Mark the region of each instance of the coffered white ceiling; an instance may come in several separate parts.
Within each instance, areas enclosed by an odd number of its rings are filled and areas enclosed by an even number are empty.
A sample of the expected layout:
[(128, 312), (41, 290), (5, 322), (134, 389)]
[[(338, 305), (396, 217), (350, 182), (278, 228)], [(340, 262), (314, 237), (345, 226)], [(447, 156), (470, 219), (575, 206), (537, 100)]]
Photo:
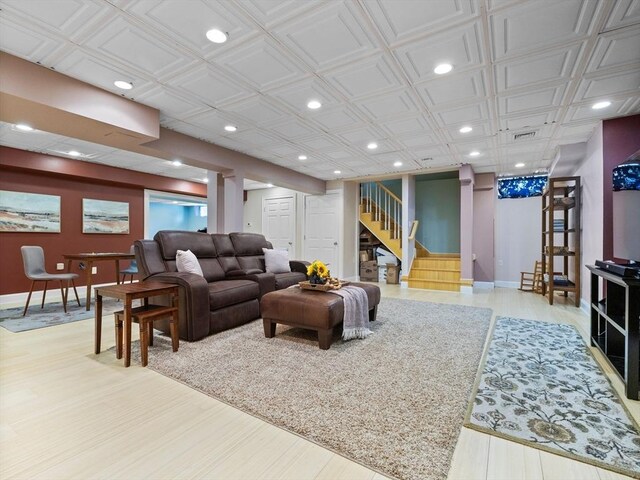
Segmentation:
[[(515, 173), (514, 163), (525, 162), (524, 174), (549, 167), (560, 145), (586, 141), (600, 120), (640, 112), (640, 0), (348, 0), (344, 1), (276, 0), (0, 0), (0, 49), (121, 95), (112, 82), (120, 78), (134, 83), (127, 97), (160, 110), (162, 126), (323, 179), (348, 178), (433, 169), (471, 162), (476, 172)], [(108, 164), (172, 176), (178, 170), (165, 161), (148, 157), (143, 162), (133, 154), (85, 145), (87, 155)], [(18, 146), (9, 125), (0, 127), (0, 143), (30, 149), (44, 149), (42, 137), (22, 135)], [(214, 27), (229, 33), (227, 44), (209, 43), (204, 33)], [(453, 64), (452, 73), (436, 75), (433, 67), (442, 62)], [(322, 101), (322, 109), (310, 110), (305, 106), (311, 98)], [(592, 104), (605, 99), (612, 104), (603, 110), (592, 110)], [(239, 127), (233, 134), (223, 130), (227, 123)], [(524, 140), (515, 140), (514, 134), (534, 132)], [(181, 178), (202, 178), (198, 169)], [(474, 128), (467, 134), (459, 133), (462, 125)], [(370, 141), (378, 143), (378, 150), (367, 150)]]

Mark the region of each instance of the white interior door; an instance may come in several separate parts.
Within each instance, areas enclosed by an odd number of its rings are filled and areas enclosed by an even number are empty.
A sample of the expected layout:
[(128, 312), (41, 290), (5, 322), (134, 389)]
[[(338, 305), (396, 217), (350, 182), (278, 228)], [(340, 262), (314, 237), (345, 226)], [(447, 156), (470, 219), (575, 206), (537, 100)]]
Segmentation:
[(338, 276), (340, 271), (338, 242), (340, 221), (339, 214), (339, 194), (329, 194), (320, 196), (310, 195), (305, 197), (305, 224), (304, 259), (308, 261), (320, 260), (327, 264), (333, 276)]
[(292, 256), (295, 251), (295, 233), (296, 229), (295, 218), (295, 208), (294, 197), (273, 198), (264, 199), (263, 208), (263, 233), (268, 241), (272, 243), (274, 248), (281, 249), (286, 249)]

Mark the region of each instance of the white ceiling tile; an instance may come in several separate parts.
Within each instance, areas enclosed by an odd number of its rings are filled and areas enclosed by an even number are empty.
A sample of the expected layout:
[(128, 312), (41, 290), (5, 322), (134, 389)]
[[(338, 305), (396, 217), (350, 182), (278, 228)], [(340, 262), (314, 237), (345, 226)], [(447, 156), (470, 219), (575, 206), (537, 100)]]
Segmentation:
[(224, 66), (257, 90), (263, 90), (289, 82), (298, 78), (304, 73), (288, 56), (285, 52), (272, 41), (265, 37), (252, 40), (216, 58), (215, 63)]
[(426, 147), (429, 146), (437, 145), (438, 141), (434, 135), (423, 132), (424, 133), (416, 134), (403, 135), (396, 139), (404, 148)]
[(537, 90), (530, 89), (525, 92), (509, 95), (502, 95), (498, 96), (498, 105), (500, 114), (505, 115), (524, 112), (524, 111), (540, 109), (548, 109), (560, 106), (566, 88), (565, 84)]
[(573, 123), (560, 125), (558, 128), (558, 132), (557, 137), (561, 140), (569, 138), (578, 141), (585, 141), (589, 139), (599, 122), (595, 121), (591, 121), (586, 123)]
[(640, 63), (640, 56), (638, 53), (640, 50), (640, 25), (630, 27), (600, 35), (598, 38), (595, 49), (586, 71), (587, 73), (596, 72), (610, 68), (627, 66)]
[(632, 94), (637, 94), (640, 90), (640, 68), (625, 72), (619, 72), (594, 78), (582, 79), (580, 83), (574, 99), (575, 102), (599, 99), (606, 100), (608, 96), (628, 92)]
[(395, 50), (395, 54), (398, 60), (411, 80), (417, 82), (437, 77), (433, 70), (440, 63), (450, 63), (456, 69), (480, 66), (482, 62), (480, 26), (478, 21), (464, 27), (448, 30), (401, 47)]
[(376, 121), (386, 118), (402, 115), (406, 116), (419, 114), (421, 110), (413, 99), (408, 90), (401, 90), (362, 100), (355, 102), (361, 110), (365, 112), (371, 120)]
[(269, 130), (287, 139), (296, 139), (302, 137), (307, 137), (317, 133), (317, 130), (306, 124), (305, 121), (297, 117), (288, 116), (287, 119), (281, 122), (269, 125)]
[(640, 3), (636, 0), (617, 0), (614, 4), (610, 15), (605, 25), (605, 29), (609, 30), (640, 22)]
[(63, 42), (59, 40), (38, 32), (31, 31), (30, 29), (10, 21), (6, 16), (0, 17), (0, 45), (3, 51), (28, 60), (34, 62), (39, 62), (52, 52), (63, 45)]
[[(126, 10), (141, 20), (147, 22), (179, 44), (191, 49), (200, 56), (209, 57), (233, 48), (246, 39), (255, 34), (249, 22), (245, 20), (232, 9), (228, 7), (230, 2), (194, 0), (135, 0)], [(228, 34), (228, 41), (223, 44), (215, 44), (209, 41), (206, 36), (207, 31), (216, 28)]]
[(315, 70), (320, 70), (355, 59), (367, 54), (375, 52), (377, 48), (360, 19), (356, 9), (356, 4), (351, 2), (328, 2), (322, 7), (301, 18), (274, 29), (273, 33), (283, 43)]
[(333, 150), (339, 148), (339, 144), (329, 139), (329, 137), (325, 135), (326, 136), (315, 136), (304, 139), (300, 139), (296, 141), (296, 144), (306, 148), (305, 153), (308, 152), (328, 150)]
[(208, 109), (207, 105), (184, 98), (178, 93), (168, 88), (159, 85), (150, 89), (146, 92), (135, 97), (136, 101), (149, 106), (159, 109), (165, 116), (177, 119), (182, 119)]
[(363, 123), (362, 119), (358, 117), (356, 113), (346, 106), (336, 106), (336, 107), (324, 109), (313, 116), (313, 121), (320, 125), (325, 131), (340, 131), (346, 128), (350, 128), (359, 125)]
[(174, 88), (179, 89), (205, 102), (212, 107), (216, 107), (223, 104), (239, 100), (250, 96), (251, 92), (230, 79), (223, 76), (212, 66), (201, 64), (196, 67), (186, 72), (167, 81), (166, 84)]
[(561, 83), (569, 81), (573, 73), (580, 46), (576, 45), (568, 48), (564, 48), (551, 52), (547, 52), (512, 61), (504, 61), (495, 65), (497, 89), (499, 93), (509, 89), (521, 87), (530, 87), (536, 84), (547, 82)]
[(481, 100), (487, 96), (485, 75), (483, 70), (462, 72), (431, 80), (416, 86), (416, 90), (426, 103), (431, 106)]
[(498, 61), (504, 57), (523, 53), (530, 50), (578, 41), (588, 33), (595, 17), (594, 13), (599, 3), (589, 0), (538, 0), (534, 2), (522, 3), (490, 16), (490, 27), (492, 36), (493, 58)]
[(365, 145), (373, 141), (378, 141), (386, 137), (377, 128), (371, 125), (366, 125), (368, 126), (354, 128), (349, 130), (344, 130), (341, 132), (337, 132), (337, 136), (350, 145), (357, 146)]
[(422, 35), (430, 29), (440, 29), (454, 23), (470, 19), (477, 13), (478, 9), (473, 0), (452, 1), (448, 0), (380, 0), (363, 2), (365, 6), (388, 43), (392, 44), (418, 35)]
[(269, 146), (269, 151), (276, 155), (280, 156), (284, 158), (297, 158), (297, 156), (301, 154), (306, 153), (303, 148), (301, 148), (294, 144), (287, 143), (285, 144), (280, 144), (273, 146)]
[(308, 110), (307, 103), (311, 100), (316, 100), (322, 102), (322, 108), (326, 108), (332, 105), (336, 105), (340, 103), (327, 89), (320, 81), (315, 78), (309, 77), (292, 84), (277, 88), (275, 88), (267, 93), (265, 95), (281, 101), (294, 111), (300, 114), (313, 118), (314, 114), (318, 113), (322, 110)]
[(232, 138), (239, 132), (227, 132), (223, 129), (227, 125), (232, 124), (237, 127), (241, 132), (247, 125), (240, 125), (223, 112), (219, 110), (207, 109), (206, 111), (184, 118), (183, 122), (197, 127), (207, 132), (208, 138), (214, 138), (211, 136), (227, 136)]
[(229, 112), (238, 117), (248, 124), (254, 124), (260, 126), (269, 125), (274, 122), (280, 121), (288, 115), (278, 108), (262, 96), (258, 95), (245, 100), (227, 105), (221, 109), (224, 112)]
[(417, 132), (430, 131), (431, 129), (425, 118), (421, 115), (416, 115), (405, 118), (387, 120), (381, 119), (376, 123), (381, 127), (391, 136)]
[(276, 139), (265, 132), (255, 129), (251, 130), (240, 130), (229, 137), (235, 141), (253, 147), (263, 148), (263, 149), (281, 142), (281, 140)]
[(545, 125), (550, 125), (555, 120), (556, 112), (554, 109), (553, 111), (530, 113), (523, 115), (515, 115), (501, 118), (500, 127), (504, 130), (514, 130), (526, 128), (530, 130), (543, 127)]
[(98, 17), (111, 11), (108, 4), (102, 4), (93, 0), (58, 0), (54, 2), (50, 0), (30, 0), (26, 1), (2, 1), (2, 10), (6, 11), (38, 24), (43, 28), (54, 33), (67, 36), (71, 39), (75, 38), (81, 30)]
[[(456, 125), (446, 127), (446, 130), (451, 137), (456, 141), (464, 141), (479, 137), (491, 137), (494, 133), (487, 120), (471, 122), (464, 120)], [(472, 131), (467, 133), (462, 133), (459, 131), (462, 126), (468, 126), (472, 127)]]
[(391, 64), (387, 57), (380, 55), (358, 62), (351, 63), (344, 67), (326, 73), (325, 78), (344, 95), (351, 100), (379, 94), (398, 89), (403, 86), (403, 82), (399, 79), (394, 67)]
[(315, 8), (322, 3), (318, 2), (294, 0), (244, 0), (235, 4), (238, 8), (243, 10), (249, 14), (254, 20), (264, 27), (271, 27), (301, 13), (311, 8)]
[(479, 121), (488, 118), (488, 110), (486, 102), (477, 103), (455, 108), (449, 108), (436, 113), (436, 117), (441, 121), (442, 125), (447, 126), (469, 122)]
[(139, 27), (124, 17), (115, 17), (110, 21), (106, 23), (87, 40), (86, 45), (93, 49), (97, 54), (105, 55), (139, 71), (143, 72), (152, 78), (156, 78), (180, 69), (192, 63), (195, 59), (186, 54), (184, 50), (178, 50), (159, 37)]
[(577, 106), (573, 106), (568, 109), (566, 117), (566, 121), (571, 122), (583, 120), (616, 118), (614, 117), (621, 116), (631, 113), (637, 113), (634, 107), (638, 100), (638, 97), (632, 97), (630, 98), (617, 100), (613, 100), (611, 105), (605, 109), (597, 110), (592, 109), (590, 105)]

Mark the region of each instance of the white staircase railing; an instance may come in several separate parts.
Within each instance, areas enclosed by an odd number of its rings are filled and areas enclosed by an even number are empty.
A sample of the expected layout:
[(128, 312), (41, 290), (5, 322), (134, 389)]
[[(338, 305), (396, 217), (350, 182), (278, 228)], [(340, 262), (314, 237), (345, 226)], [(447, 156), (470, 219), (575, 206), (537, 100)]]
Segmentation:
[[(379, 182), (360, 183), (360, 201), (364, 208), (364, 212), (372, 214), (373, 220), (381, 222), (381, 228), (390, 232), (391, 238), (397, 239), (401, 238), (402, 206), (402, 201), (392, 192)], [(374, 204), (377, 208), (373, 208)]]

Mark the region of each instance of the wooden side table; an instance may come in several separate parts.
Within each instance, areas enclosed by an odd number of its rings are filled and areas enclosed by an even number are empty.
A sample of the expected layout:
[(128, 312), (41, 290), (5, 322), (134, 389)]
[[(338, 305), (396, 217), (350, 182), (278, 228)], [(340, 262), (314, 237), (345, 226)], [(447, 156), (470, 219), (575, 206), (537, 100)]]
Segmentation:
[[(164, 295), (170, 295), (172, 298), (172, 308), (178, 309), (178, 286), (159, 282), (137, 282), (139, 283), (112, 285), (95, 288), (96, 302), (95, 329), (95, 353), (99, 355), (101, 348), (102, 310), (102, 296), (119, 299), (123, 301), (123, 337), (124, 363), (125, 367), (129, 367), (131, 358), (131, 340), (132, 306), (133, 300), (138, 299), (144, 299), (144, 307), (148, 311), (152, 311), (148, 302), (149, 297)], [(174, 348), (177, 350), (177, 344)]]

